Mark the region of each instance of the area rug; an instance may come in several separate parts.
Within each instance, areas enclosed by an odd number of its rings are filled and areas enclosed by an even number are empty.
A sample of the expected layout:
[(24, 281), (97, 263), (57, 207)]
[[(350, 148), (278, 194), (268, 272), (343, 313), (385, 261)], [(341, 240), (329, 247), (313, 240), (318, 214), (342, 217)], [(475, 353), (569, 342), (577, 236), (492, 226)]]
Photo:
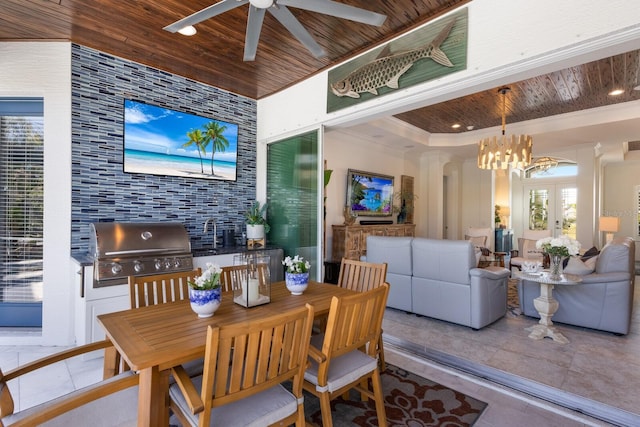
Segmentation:
[(522, 310), (520, 309), (519, 300), (518, 290), (517, 288), (518, 280), (510, 278), (508, 281), (507, 306), (509, 316), (514, 317), (520, 316), (522, 314)]
[[(426, 426), (472, 426), (479, 417), (488, 404), (392, 365), (386, 364), (387, 368), (381, 375), (388, 427), (401, 426), (421, 427)], [(349, 401), (341, 397), (334, 399), (331, 403), (334, 426), (379, 426), (374, 403), (370, 398), (367, 402), (360, 401), (360, 395), (352, 390)], [(322, 419), (318, 398), (305, 391), (305, 414), (308, 426), (322, 426)]]

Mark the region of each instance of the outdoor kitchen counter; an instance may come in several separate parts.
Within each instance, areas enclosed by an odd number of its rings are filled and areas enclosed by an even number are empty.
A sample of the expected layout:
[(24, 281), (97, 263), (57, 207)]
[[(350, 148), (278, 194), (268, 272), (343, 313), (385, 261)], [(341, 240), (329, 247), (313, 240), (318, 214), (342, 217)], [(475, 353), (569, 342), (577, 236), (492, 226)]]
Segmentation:
[(280, 247), (268, 245), (264, 247), (249, 248), (246, 246), (235, 246), (219, 247), (215, 249), (211, 247), (193, 248), (192, 251), (193, 256), (196, 257), (216, 255), (232, 254), (268, 250), (281, 249)]

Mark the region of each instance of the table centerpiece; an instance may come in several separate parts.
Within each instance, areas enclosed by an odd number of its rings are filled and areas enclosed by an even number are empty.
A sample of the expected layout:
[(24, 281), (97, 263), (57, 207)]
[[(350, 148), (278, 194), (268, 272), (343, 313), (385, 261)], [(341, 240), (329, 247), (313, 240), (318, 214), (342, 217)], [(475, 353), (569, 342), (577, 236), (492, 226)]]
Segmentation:
[(550, 277), (554, 280), (560, 280), (562, 276), (562, 266), (564, 258), (573, 255), (577, 255), (581, 246), (579, 242), (565, 235), (562, 235), (558, 237), (548, 237), (541, 239), (536, 242), (536, 247), (549, 255), (550, 265)]

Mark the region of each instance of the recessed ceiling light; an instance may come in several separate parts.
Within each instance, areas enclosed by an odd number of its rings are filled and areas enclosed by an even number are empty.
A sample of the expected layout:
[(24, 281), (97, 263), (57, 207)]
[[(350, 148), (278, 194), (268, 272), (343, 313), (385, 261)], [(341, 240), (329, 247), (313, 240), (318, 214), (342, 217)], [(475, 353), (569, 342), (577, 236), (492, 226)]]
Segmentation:
[(193, 26), (189, 25), (189, 26), (184, 27), (177, 31), (181, 34), (187, 36), (192, 36), (196, 34), (197, 32), (196, 28)]
[(457, 129), (461, 127), (461, 125), (457, 123), (456, 123), (451, 126), (453, 129)]
[(624, 90), (620, 88), (615, 88), (617, 89), (614, 89), (607, 94), (610, 96), (618, 96), (624, 93)]

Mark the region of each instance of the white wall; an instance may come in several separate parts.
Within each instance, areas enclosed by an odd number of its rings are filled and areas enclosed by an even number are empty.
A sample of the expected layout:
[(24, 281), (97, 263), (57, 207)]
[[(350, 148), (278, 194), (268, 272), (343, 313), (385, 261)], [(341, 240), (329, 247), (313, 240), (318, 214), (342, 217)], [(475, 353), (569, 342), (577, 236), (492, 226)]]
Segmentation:
[[(344, 224), (343, 209), (346, 203), (347, 179), (348, 169), (353, 169), (394, 176), (394, 189), (399, 192), (401, 175), (408, 175), (416, 177), (418, 171), (416, 163), (410, 159), (406, 160), (400, 151), (373, 144), (369, 141), (359, 139), (350, 135), (344, 134), (338, 131), (329, 131), (324, 134), (324, 158), (327, 163), (327, 169), (333, 169), (332, 176), (326, 190), (327, 202), (326, 231), (327, 259), (331, 259), (332, 232), (331, 225)], [(414, 178), (414, 191), (419, 191), (419, 187)], [(396, 216), (382, 218), (396, 220)], [(420, 215), (420, 211), (416, 208), (415, 215)]]
[[(620, 217), (620, 231), (614, 235), (618, 236), (628, 236), (636, 239), (636, 261), (640, 261), (640, 239), (637, 234), (638, 206), (638, 198), (635, 192), (635, 187), (640, 185), (640, 152), (636, 151), (628, 154), (625, 162), (616, 162), (607, 164), (604, 168), (603, 179), (603, 204), (602, 214), (606, 216), (615, 216)], [(604, 243), (604, 233), (599, 233), (602, 240)]]
[(72, 292), (76, 291), (71, 280), (70, 240), (71, 184), (71, 44), (48, 42), (10, 42), (0, 44), (0, 97), (44, 97), (44, 271), (43, 302), (43, 328), (41, 336), (21, 337), (0, 337), (0, 345), (8, 344), (68, 345), (73, 343), (73, 319)]

